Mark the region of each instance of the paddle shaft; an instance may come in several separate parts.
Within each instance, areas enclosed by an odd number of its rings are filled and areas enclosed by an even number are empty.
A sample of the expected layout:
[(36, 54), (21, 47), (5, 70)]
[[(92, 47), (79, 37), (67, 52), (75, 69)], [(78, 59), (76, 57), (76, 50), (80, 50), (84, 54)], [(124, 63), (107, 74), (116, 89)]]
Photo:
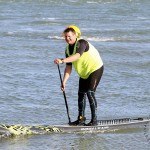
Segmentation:
[[(71, 123), (70, 117), (69, 114), (69, 108), (68, 107), (66, 95), (64, 90), (63, 89), (63, 94), (65, 102), (67, 112), (69, 123)], [(63, 83), (60, 70), (59, 64), (57, 64), (58, 69), (61, 83), (62, 86), (63, 84)]]

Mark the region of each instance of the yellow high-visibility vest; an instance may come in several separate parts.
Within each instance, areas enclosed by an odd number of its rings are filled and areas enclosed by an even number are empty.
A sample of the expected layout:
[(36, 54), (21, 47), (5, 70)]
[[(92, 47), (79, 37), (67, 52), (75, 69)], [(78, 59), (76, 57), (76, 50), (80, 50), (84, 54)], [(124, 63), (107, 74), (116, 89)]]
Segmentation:
[[(73, 62), (72, 63), (76, 71), (81, 78), (86, 79), (88, 78), (90, 74), (98, 69), (103, 66), (103, 63), (99, 53), (95, 47), (91, 44), (88, 41), (89, 45), (89, 49), (88, 51), (83, 53), (79, 59)], [(69, 44), (66, 48), (66, 52), (68, 56), (74, 55), (76, 52), (76, 46), (78, 41), (76, 41), (73, 52), (74, 53), (70, 54), (69, 49)]]

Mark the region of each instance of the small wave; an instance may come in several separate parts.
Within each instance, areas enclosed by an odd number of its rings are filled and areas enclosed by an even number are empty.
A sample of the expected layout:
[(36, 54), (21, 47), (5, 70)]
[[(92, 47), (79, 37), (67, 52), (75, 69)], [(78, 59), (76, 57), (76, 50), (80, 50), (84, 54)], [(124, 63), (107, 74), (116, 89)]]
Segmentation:
[(111, 41), (115, 41), (115, 39), (113, 38), (106, 38), (92, 37), (82, 37), (85, 39), (89, 41), (102, 42)]
[[(81, 40), (83, 38), (84, 39), (90, 41), (101, 42), (114, 41), (116, 40), (113, 38), (106, 38), (92, 37), (88, 37), (84, 36), (82, 37), (81, 36)], [(48, 36), (49, 39), (64, 40), (64, 37), (58, 36)]]
[(6, 125), (2, 124), (1, 126), (0, 124), (0, 138), (13, 136), (22, 135), (27, 135), (38, 134), (42, 134), (54, 132), (59, 133), (57, 132), (62, 132), (62, 130), (54, 126), (50, 126), (36, 125), (34, 126), (30, 125), (32, 126), (18, 125)]
[(60, 40), (64, 40), (64, 38), (60, 36), (48, 36), (49, 39), (53, 39)]
[(88, 4), (95, 4), (99, 2), (87, 1)]
[[(116, 0), (101, 0), (99, 1), (88, 1), (85, 3), (90, 4), (109, 4), (119, 2), (119, 0), (118, 1)], [(129, 0), (130, 3), (132, 0)]]
[(57, 20), (59, 18), (41, 18), (44, 20)]
[(15, 34), (13, 33), (15, 32), (9, 32), (6, 34), (11, 35)]

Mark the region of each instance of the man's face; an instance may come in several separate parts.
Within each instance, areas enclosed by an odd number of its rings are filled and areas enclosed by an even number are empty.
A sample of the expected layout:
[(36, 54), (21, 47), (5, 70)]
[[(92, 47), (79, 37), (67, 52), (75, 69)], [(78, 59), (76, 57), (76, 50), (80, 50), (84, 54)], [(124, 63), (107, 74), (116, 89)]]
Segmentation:
[(66, 33), (65, 34), (65, 39), (68, 44), (73, 45), (76, 41), (76, 34), (71, 31), (70, 31)]

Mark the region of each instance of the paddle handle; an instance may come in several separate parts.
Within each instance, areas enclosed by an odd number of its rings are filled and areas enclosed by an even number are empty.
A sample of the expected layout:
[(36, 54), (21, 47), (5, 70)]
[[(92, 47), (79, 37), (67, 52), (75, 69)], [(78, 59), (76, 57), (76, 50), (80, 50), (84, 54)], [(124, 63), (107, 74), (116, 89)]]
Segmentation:
[[(68, 107), (66, 95), (64, 90), (63, 89), (63, 94), (65, 102), (67, 112), (69, 123), (71, 123), (71, 120), (69, 114), (69, 108)], [(62, 86), (63, 84), (63, 83), (60, 70), (59, 64), (57, 64), (58, 69), (61, 83)]]

